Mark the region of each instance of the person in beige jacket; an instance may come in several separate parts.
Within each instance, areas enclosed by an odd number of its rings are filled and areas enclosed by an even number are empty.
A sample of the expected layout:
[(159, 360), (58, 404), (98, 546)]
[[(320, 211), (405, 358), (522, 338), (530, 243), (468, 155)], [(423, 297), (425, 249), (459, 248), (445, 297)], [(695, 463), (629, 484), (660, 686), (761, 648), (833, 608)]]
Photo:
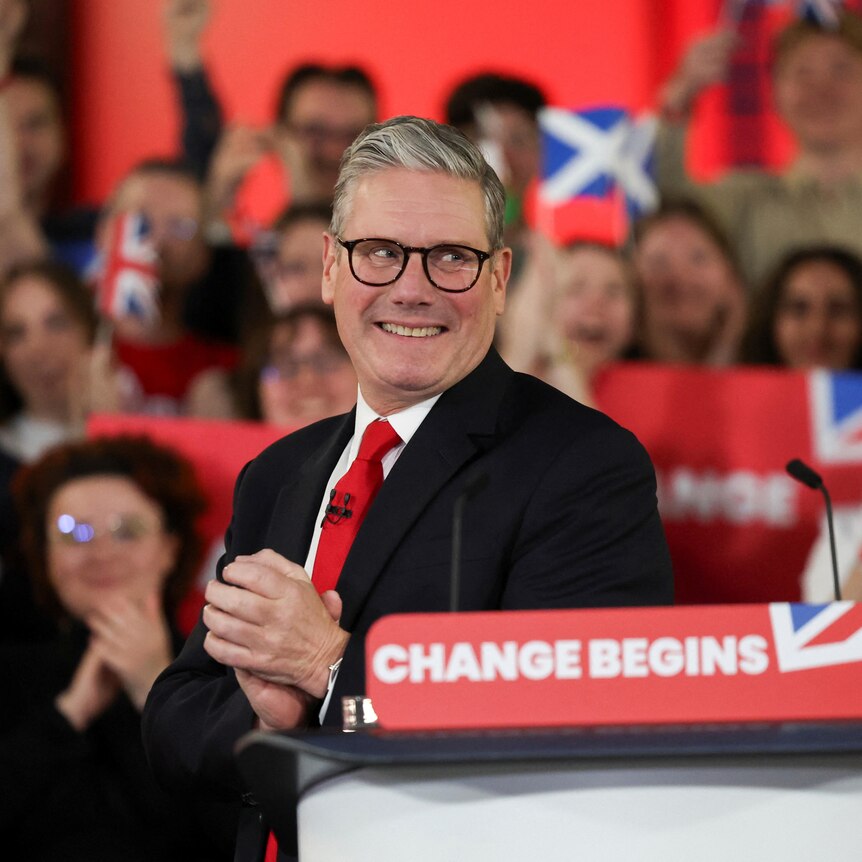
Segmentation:
[(806, 20), (795, 21), (779, 33), (775, 41), (772, 71), (773, 98), (777, 111), (793, 135), (798, 149), (794, 162), (781, 174), (755, 170), (731, 171), (713, 183), (697, 183), (685, 169), (686, 125), (699, 93), (724, 79), (738, 37), (731, 30), (718, 30), (694, 43), (659, 95), (662, 117), (657, 148), (657, 180), (664, 197), (694, 197), (713, 211), (734, 242), (746, 281), (755, 289), (779, 258), (801, 246), (828, 243), (862, 253), (862, 25), (859, 17), (845, 11), (835, 29), (824, 29)]

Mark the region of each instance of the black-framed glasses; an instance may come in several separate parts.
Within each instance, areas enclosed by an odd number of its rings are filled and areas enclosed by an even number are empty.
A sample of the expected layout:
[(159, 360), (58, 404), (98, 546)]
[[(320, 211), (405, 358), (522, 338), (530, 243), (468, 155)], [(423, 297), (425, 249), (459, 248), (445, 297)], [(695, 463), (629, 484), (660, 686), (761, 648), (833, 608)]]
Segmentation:
[(405, 270), (411, 253), (421, 254), (424, 272), (430, 283), (439, 290), (451, 293), (462, 293), (472, 288), (478, 280), (482, 270), (483, 263), (491, 257), (491, 253), (459, 244), (440, 244), (430, 247), (410, 247), (391, 239), (377, 238), (364, 238), (352, 240), (337, 238), (337, 242), (347, 250), (350, 270), (356, 280), (366, 285), (382, 287), (393, 283), (399, 279)]

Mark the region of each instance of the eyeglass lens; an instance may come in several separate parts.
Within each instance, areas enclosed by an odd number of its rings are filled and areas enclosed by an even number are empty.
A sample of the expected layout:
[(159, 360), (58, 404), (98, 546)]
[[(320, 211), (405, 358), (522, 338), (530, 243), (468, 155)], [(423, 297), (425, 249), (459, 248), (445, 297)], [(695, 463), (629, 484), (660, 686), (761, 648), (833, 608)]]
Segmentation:
[[(418, 250), (423, 254), (426, 273), (432, 284), (444, 290), (461, 291), (468, 289), (477, 281), (483, 260), (475, 250), (461, 245), (438, 245), (427, 249)], [(407, 251), (396, 242), (382, 239), (367, 239), (355, 243), (350, 251), (353, 272), (357, 279), (367, 284), (381, 286), (396, 280), (406, 266), (405, 258)]]
[(152, 527), (140, 516), (131, 514), (119, 514), (111, 517), (104, 529), (97, 529), (93, 524), (78, 520), (73, 516), (65, 513), (59, 516), (56, 522), (56, 538), (61, 542), (67, 544), (78, 545), (87, 543), (102, 535), (107, 535), (115, 542), (121, 543), (136, 540), (153, 531)]

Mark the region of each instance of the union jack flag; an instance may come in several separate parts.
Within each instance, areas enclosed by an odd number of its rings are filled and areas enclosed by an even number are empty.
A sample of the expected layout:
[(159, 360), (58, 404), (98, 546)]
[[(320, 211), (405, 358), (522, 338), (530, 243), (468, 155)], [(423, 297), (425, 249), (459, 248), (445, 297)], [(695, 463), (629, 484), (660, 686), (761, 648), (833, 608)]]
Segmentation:
[(769, 606), (779, 671), (787, 672), (862, 662), (862, 604), (844, 601), (821, 605), (778, 603)]
[(107, 318), (114, 320), (126, 317), (132, 317), (151, 322), (159, 319), (157, 263), (158, 255), (149, 239), (150, 227), (146, 219), (138, 213), (121, 213), (114, 221), (111, 229), (108, 248), (98, 286), (99, 311)]
[(862, 374), (851, 372), (831, 372), (820, 370), (811, 373), (809, 379), (809, 392), (811, 408), (813, 450), (816, 459), (826, 464), (862, 462)]
[(583, 229), (595, 234), (597, 217), (606, 221), (612, 235), (606, 238), (619, 242), (629, 221), (655, 208), (658, 202), (658, 193), (652, 177), (652, 165), (656, 128), (656, 117), (645, 114), (634, 119), (624, 108), (612, 106), (578, 111), (555, 108), (545, 108), (538, 114), (543, 146), (542, 180), (539, 189), (539, 202), (544, 211), (557, 211), (567, 208), (587, 215), (581, 219)]

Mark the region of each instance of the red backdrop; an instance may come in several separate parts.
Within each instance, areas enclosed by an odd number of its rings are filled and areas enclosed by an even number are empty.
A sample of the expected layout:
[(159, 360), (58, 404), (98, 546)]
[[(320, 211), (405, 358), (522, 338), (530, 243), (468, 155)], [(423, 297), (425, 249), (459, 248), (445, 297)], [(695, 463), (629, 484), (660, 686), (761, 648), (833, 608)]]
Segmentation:
[[(411, 112), (439, 118), (445, 94), (460, 77), (488, 67), (526, 76), (542, 85), (553, 103), (570, 106), (612, 102), (636, 109), (649, 106), (657, 89), (692, 36), (710, 30), (718, 19), (719, 0), (579, 0), (575, 4), (542, 0), (529, 4), (504, 4), (491, 0), (445, 0), (409, 7), (392, 0), (378, 0), (368, 5), (342, 0), (214, 0), (215, 13), (205, 40), (208, 62), (228, 119), (259, 123), (268, 122), (277, 85), (285, 70), (303, 59), (364, 63), (381, 86), (383, 116)], [(178, 127), (161, 39), (162, 0), (77, 0), (73, 7), (73, 111), (74, 189), (77, 200), (102, 200), (116, 180), (139, 158), (174, 151)], [(695, 164), (707, 174), (721, 165), (724, 155), (712, 122), (725, 111), (720, 92), (707, 100)], [(787, 155), (785, 143), (770, 141), (770, 160), (779, 161)]]

